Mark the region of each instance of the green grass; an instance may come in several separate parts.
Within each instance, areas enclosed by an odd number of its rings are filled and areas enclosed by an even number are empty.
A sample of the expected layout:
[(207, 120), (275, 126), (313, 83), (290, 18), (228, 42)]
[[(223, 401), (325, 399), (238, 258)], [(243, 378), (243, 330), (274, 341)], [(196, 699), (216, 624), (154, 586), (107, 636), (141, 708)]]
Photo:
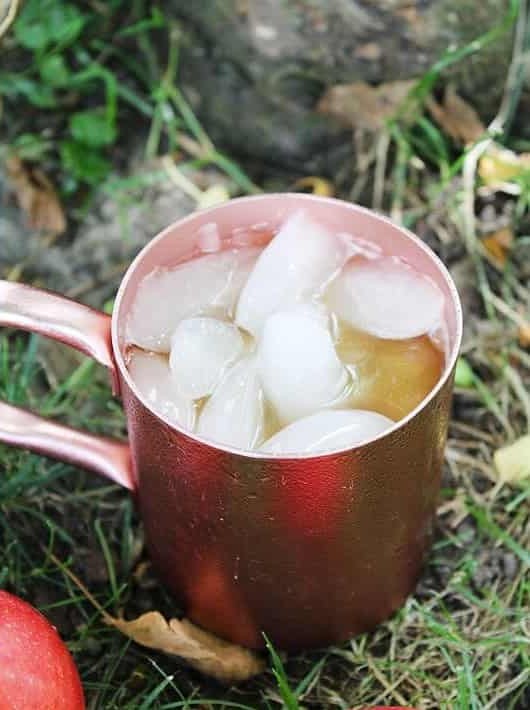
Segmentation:
[[(376, 704), (408, 704), (428, 710), (523, 710), (530, 707), (530, 481), (515, 489), (492, 482), (492, 454), (496, 448), (526, 431), (525, 405), (506, 370), (509, 363), (525, 389), (530, 386), (530, 355), (519, 346), (507, 312), (527, 313), (530, 302), (525, 267), (530, 256), (527, 218), (530, 184), (523, 176), (512, 223), (519, 235), (505, 270), (486, 263), (474, 233), (473, 260), (479, 264), (483, 287), (510, 307), (504, 314), (480, 305), (465, 314), (470, 331), (459, 370), (443, 488), (434, 545), (417, 592), (393, 618), (375, 630), (336, 647), (285, 658), (269, 647), (269, 671), (238, 688), (224, 689), (171, 658), (140, 648), (109, 627), (64, 571), (69, 569), (83, 581), (104, 609), (132, 617), (154, 607), (169, 616), (180, 613), (145, 564), (141, 525), (130, 498), (119, 489), (75, 468), (22, 451), (0, 446), (0, 585), (34, 602), (56, 625), (76, 657), (90, 708), (109, 710), (147, 708), (340, 709)], [(233, 192), (251, 193), (257, 189), (239, 165), (217, 150), (178, 86), (179, 28), (148, 2), (115, 0), (107, 3), (27, 0), (16, 24), (0, 75), (5, 114), (28, 118), (4, 122), (3, 152), (15, 151), (53, 176), (71, 214), (82, 215), (89, 207), (94, 186), (102, 181), (107, 195), (117, 196), (166, 178), (158, 167), (138, 177), (120, 176), (116, 153), (128, 147), (127, 127), (145, 137), (145, 158), (152, 159), (187, 146), (188, 167), (213, 166), (230, 178)], [(458, 179), (468, 152), (456, 147), (423, 112), (412, 126), (398, 117), (389, 125), (389, 173), (384, 175), (383, 206), (412, 228), (427, 223), (440, 250), (465, 250), (461, 215), (462, 189)], [(92, 432), (124, 437), (124, 419), (119, 403), (112, 400), (105, 374), (89, 360), (73, 358), (63, 383), (57, 383), (43, 339), (0, 332), (0, 397)], [(504, 20), (476, 42), (447, 54), (417, 83), (413, 98), (422, 100), (447, 65), (480, 50), (520, 17), (526, 3), (512, 2)], [(161, 39), (168, 44), (167, 57), (162, 66), (154, 45)], [(54, 12), (61, 22), (48, 22)], [(516, 103), (518, 85), (511, 88)]]
[[(19, 121), (4, 121), (5, 134), (3, 152), (15, 151), (21, 158), (41, 164), (55, 175), (61, 194), (77, 200), (84, 198), (111, 173), (114, 148), (135, 139), (125, 135), (125, 126), (132, 126), (132, 132), (147, 130), (145, 154), (148, 159), (164, 154), (172, 154), (181, 147), (182, 137), (195, 141), (197, 158), (202, 166), (215, 166), (233, 181), (233, 190), (248, 193), (259, 191), (240, 167), (213, 145), (176, 82), (181, 35), (178, 26), (163, 15), (160, 9), (143, 0), (94, 3), (87, 0), (77, 3), (60, 0), (26, 0), (13, 25), (14, 39), (6, 52), (7, 60), (0, 72), (0, 92), (6, 103), (6, 112), (23, 110), (28, 118), (24, 128)], [(160, 65), (155, 47), (160, 43), (168, 44), (166, 67)], [(34, 130), (35, 123), (46, 132)]]
[[(283, 660), (271, 649), (271, 671), (238, 689), (226, 690), (186, 669), (174, 659), (139, 648), (105, 625), (90, 603), (62, 571), (65, 566), (85, 582), (106, 611), (134, 616), (151, 607), (170, 615), (178, 612), (149, 571), (139, 578), (134, 573), (145, 558), (141, 543), (141, 528), (128, 495), (96, 477), (22, 451), (2, 447), (0, 454), (0, 584), (34, 602), (55, 622), (74, 653), (91, 707), (109, 709), (201, 707), (244, 708), (346, 708), (374, 702), (407, 703), (421, 707), (447, 709), (524, 708), (529, 701), (530, 665), (529, 603), (530, 481), (521, 489), (496, 489), (468, 459), (451, 459), (443, 500), (461, 500), (461, 509), (440, 516), (436, 540), (419, 591), (392, 620), (366, 635), (336, 647)], [(105, 374), (83, 358), (74, 369), (66, 387), (51, 390), (45, 376), (46, 351), (39, 337), (23, 338), (4, 333), (0, 340), (0, 396), (89, 430), (123, 436), (123, 417), (105, 382)], [(454, 419), (449, 445), (451, 451), (467, 452), (471, 434), (459, 432), (458, 425), (477, 426), (476, 442), (489, 435), (503, 441), (494, 416), (483, 404), (478, 393), (457, 395), (457, 408), (472, 396), (472, 415)], [(477, 458), (490, 465), (492, 446), (480, 448)], [(489, 385), (498, 397), (506, 383), (490, 376)], [(518, 421), (519, 411), (516, 399), (509, 402), (512, 421)], [(530, 369), (522, 373), (528, 382)]]

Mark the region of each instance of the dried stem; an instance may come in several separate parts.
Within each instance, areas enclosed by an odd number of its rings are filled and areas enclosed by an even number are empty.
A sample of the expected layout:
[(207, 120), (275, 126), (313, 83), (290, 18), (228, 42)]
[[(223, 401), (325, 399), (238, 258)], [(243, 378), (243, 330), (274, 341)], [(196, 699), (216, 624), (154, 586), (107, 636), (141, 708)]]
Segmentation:
[(0, 22), (0, 38), (5, 34), (11, 25), (14, 20), (17, 13), (19, 4), (19, 0), (8, 0), (8, 4), (6, 13), (3, 18)]

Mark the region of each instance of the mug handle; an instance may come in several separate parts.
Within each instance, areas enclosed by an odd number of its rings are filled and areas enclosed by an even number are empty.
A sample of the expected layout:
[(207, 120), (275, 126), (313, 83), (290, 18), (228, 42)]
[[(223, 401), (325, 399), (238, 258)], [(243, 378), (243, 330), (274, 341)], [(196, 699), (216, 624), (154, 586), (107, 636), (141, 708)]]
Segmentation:
[[(111, 318), (107, 315), (53, 293), (25, 285), (0, 280), (0, 326), (15, 327), (46, 336), (66, 344), (84, 353), (109, 369), (112, 377), (113, 392), (116, 396), (119, 391), (119, 381), (111, 344)], [(76, 465), (99, 474), (131, 490), (135, 488), (129, 444), (117, 440), (93, 435), (54, 422), (21, 408), (0, 401), (0, 442), (20, 447)]]

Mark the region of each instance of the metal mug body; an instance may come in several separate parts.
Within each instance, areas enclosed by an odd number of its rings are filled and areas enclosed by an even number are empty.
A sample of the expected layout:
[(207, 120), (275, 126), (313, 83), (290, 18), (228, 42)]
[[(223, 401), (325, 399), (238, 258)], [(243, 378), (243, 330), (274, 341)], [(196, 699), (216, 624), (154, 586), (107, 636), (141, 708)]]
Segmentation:
[[(423, 243), (407, 231), (368, 210), (342, 201), (297, 194), (280, 194), (238, 199), (190, 216), (170, 226), (143, 249), (127, 271), (117, 296), (113, 318), (54, 294), (0, 280), (0, 325), (14, 326), (53, 337), (93, 357), (111, 371), (114, 391), (122, 396), (128, 425), (129, 443), (104, 439), (51, 422), (10, 404), (0, 402), (0, 442), (23, 447), (89, 468), (133, 491), (139, 507), (151, 558), (160, 576), (194, 622), (234, 642), (253, 647), (263, 646), (263, 631), (278, 646), (290, 649), (327, 645), (372, 628), (398, 608), (415, 586), (429, 543), (438, 494), (450, 408), (454, 370), (462, 333), (462, 315), (458, 295), (446, 268)], [(155, 413), (136, 388), (127, 371), (127, 319), (140, 281), (156, 267), (172, 265), (197, 254), (200, 227), (214, 222), (223, 236), (254, 225), (263, 236), (263, 225), (276, 229), (290, 213), (302, 208), (335, 231), (344, 232), (377, 244), (383, 253), (400, 255), (437, 284), (445, 295), (446, 367), (438, 383), (418, 407), (390, 430), (368, 443), (323, 456), (266, 456), (216, 445), (178, 428)]]
[[(372, 628), (395, 611), (415, 587), (429, 543), (439, 490), (450, 409), (455, 363), (461, 339), (462, 319), (459, 298), (449, 274), (437, 257), (414, 235), (366, 209), (336, 200), (293, 194), (281, 194), (238, 199), (175, 223), (147, 245), (131, 265), (120, 287), (113, 316), (112, 341), (128, 427), (137, 498), (151, 559), (159, 574), (193, 621), (232, 641), (252, 647), (263, 646), (263, 631), (279, 647), (293, 649), (323, 646)], [(246, 453), (210, 443), (177, 428), (156, 415), (136, 389), (126, 369), (126, 322), (139, 282), (156, 266), (173, 264), (196, 254), (199, 228), (213, 221), (224, 236), (244, 226), (267, 224), (276, 228), (292, 211), (302, 208), (328, 226), (378, 244), (385, 253), (398, 254), (434, 281), (445, 294), (447, 337), (446, 367), (436, 387), (414, 411), (385, 434), (361, 446), (321, 456), (265, 456), (258, 453)]]

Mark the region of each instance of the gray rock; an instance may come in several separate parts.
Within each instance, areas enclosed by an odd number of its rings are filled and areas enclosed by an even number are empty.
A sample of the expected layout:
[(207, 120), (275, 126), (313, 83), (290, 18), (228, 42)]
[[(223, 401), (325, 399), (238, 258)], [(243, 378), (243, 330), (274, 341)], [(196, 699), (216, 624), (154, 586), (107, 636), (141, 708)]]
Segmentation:
[[(207, 2), (190, 2), (186, 0), (164, 0), (167, 11), (181, 20), (183, 33), (181, 73), (188, 95), (210, 135), (233, 152), (257, 159), (261, 165), (280, 164), (299, 173), (314, 171), (336, 175), (338, 166), (351, 163), (351, 152), (342, 129), (331, 120), (316, 113), (313, 109), (325, 88), (331, 85), (362, 80), (373, 83), (421, 77), (450, 47), (462, 47), (502, 22), (510, 4), (508, 0), (350, 0), (213, 0)], [(460, 94), (469, 99), (486, 121), (494, 116), (498, 108), (511, 55), (512, 33), (508, 31), (466, 60), (455, 64), (446, 73)], [(523, 104), (530, 98), (527, 90), (522, 96)]]
[(70, 240), (63, 238), (49, 247), (37, 232), (28, 229), (23, 214), (16, 208), (0, 203), (0, 275), (5, 276), (18, 265), (21, 281), (40, 285), (99, 308), (115, 294), (123, 274), (134, 257), (143, 246), (164, 227), (194, 210), (194, 203), (168, 180), (163, 181), (137, 192), (133, 195), (124, 193), (114, 197), (103, 193), (97, 198), (93, 209)]

